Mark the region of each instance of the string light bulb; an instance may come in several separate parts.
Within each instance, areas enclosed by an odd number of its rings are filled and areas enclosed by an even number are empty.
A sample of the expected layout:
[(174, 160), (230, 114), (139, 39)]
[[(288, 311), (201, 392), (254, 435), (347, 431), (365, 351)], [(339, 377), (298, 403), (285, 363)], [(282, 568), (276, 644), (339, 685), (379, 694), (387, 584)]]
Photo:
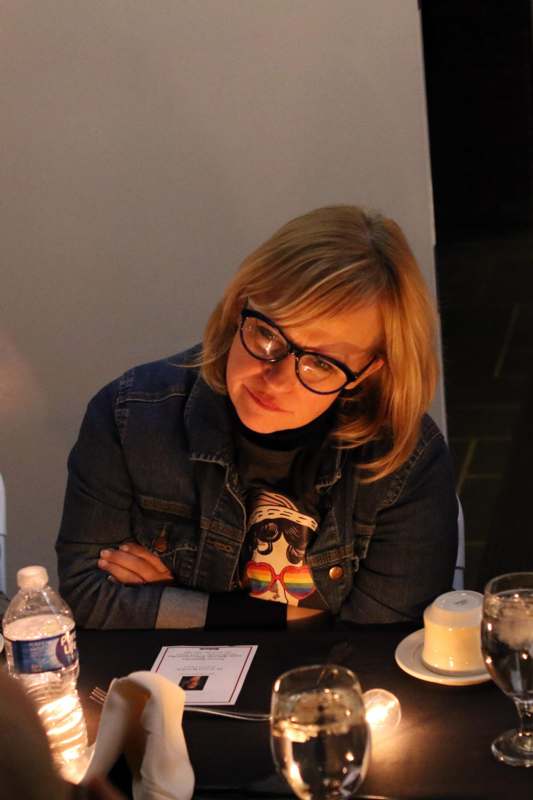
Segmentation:
[(376, 734), (381, 737), (391, 733), (399, 726), (401, 719), (401, 707), (398, 698), (392, 693), (383, 689), (372, 689), (363, 693), (366, 720), (373, 734)]

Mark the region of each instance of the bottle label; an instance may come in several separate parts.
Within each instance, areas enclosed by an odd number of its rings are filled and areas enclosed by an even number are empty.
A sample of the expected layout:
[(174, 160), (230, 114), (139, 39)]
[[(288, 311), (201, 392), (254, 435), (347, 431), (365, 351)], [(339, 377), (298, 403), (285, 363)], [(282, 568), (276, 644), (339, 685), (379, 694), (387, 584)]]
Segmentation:
[(32, 674), (50, 671), (57, 671), (70, 666), (76, 662), (78, 658), (75, 629), (54, 636), (32, 641), (11, 641), (14, 669), (16, 673)]

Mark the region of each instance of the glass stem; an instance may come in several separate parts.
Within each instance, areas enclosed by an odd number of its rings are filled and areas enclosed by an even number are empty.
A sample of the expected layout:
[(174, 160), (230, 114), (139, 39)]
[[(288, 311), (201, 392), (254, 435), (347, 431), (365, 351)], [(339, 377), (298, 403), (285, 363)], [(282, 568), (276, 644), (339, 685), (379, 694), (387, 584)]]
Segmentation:
[(525, 750), (533, 753), (533, 701), (526, 701), (514, 698), (514, 700), (518, 713), (520, 722), (518, 732), (519, 746)]

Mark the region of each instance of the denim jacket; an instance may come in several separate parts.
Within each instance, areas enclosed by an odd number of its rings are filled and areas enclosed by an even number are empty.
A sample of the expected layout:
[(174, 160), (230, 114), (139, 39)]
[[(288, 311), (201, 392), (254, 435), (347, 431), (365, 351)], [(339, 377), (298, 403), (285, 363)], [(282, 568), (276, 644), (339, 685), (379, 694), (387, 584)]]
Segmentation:
[[(99, 392), (90, 402), (78, 438), (69, 458), (69, 473), (63, 516), (57, 544), (61, 593), (73, 609), (78, 624), (88, 627), (115, 628), (154, 628), (164, 584), (123, 585), (109, 581), (97, 565), (99, 551), (133, 539), (159, 556), (174, 574), (176, 586), (208, 592), (228, 592), (238, 587), (240, 554), (246, 533), (245, 499), (235, 465), (233, 436), (227, 398), (212, 391), (195, 369), (184, 365), (197, 352), (196, 347), (179, 355), (131, 369)], [(406, 462), (392, 474), (370, 484), (362, 483), (359, 465), (378, 456), (383, 445), (376, 441), (360, 448), (343, 450), (328, 445), (318, 471), (315, 488), (320, 498), (321, 524), (306, 557), (318, 591), (335, 617), (360, 624), (416, 621), (432, 598), (451, 588), (457, 549), (457, 506), (449, 455), (442, 435), (430, 417), (424, 416), (417, 445)]]

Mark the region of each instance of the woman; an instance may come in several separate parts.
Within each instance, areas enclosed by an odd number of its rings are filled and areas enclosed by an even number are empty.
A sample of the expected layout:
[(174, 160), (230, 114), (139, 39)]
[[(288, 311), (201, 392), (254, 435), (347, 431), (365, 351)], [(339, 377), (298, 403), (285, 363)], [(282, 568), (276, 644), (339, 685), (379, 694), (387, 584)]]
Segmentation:
[(70, 458), (64, 514), (57, 545), (61, 591), (74, 610), (78, 623), (90, 627), (186, 627), (282, 624), (320, 615), (357, 623), (382, 623), (417, 620), (428, 602), (451, 587), (457, 547), (457, 507), (448, 452), (441, 434), (426, 412), (435, 387), (434, 314), (421, 274), (402, 232), (395, 222), (350, 205), (317, 209), (286, 224), (244, 261), (208, 322), (202, 345), (173, 357), (129, 370), (92, 399)]

